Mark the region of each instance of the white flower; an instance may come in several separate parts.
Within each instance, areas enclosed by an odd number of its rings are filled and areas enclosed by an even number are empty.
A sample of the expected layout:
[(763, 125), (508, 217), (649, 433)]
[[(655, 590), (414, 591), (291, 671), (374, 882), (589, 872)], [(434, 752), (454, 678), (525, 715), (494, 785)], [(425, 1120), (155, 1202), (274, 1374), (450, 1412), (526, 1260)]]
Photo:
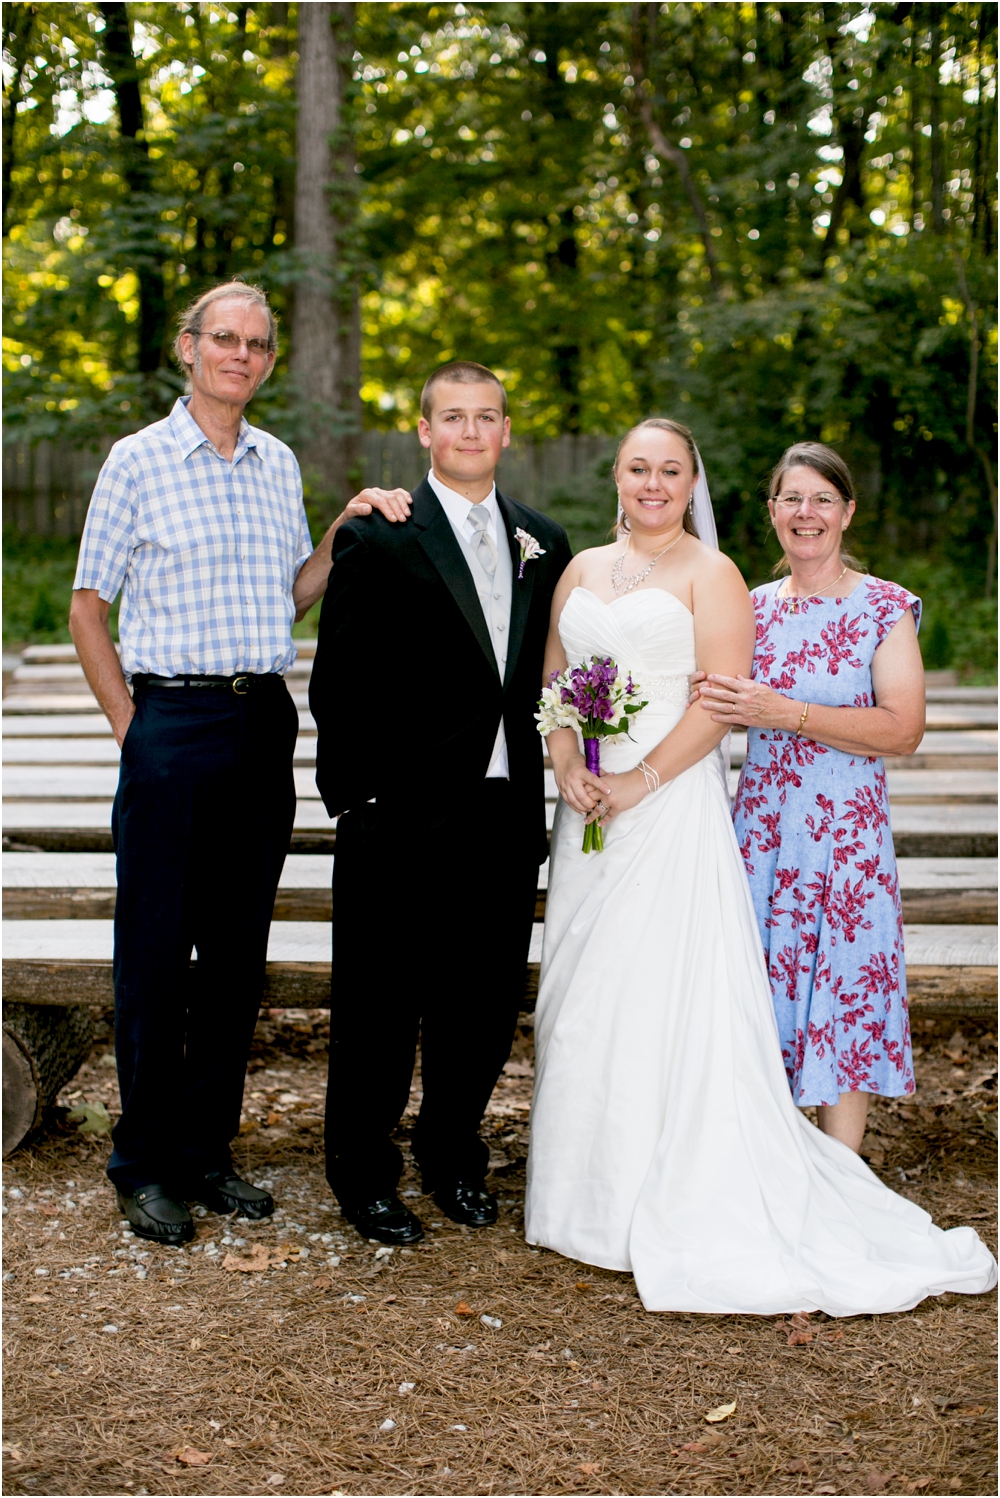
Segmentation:
[(525, 563), (546, 554), (537, 539), (521, 528), (515, 528), (515, 536), (520, 546), (520, 565), (518, 579), (523, 579)]

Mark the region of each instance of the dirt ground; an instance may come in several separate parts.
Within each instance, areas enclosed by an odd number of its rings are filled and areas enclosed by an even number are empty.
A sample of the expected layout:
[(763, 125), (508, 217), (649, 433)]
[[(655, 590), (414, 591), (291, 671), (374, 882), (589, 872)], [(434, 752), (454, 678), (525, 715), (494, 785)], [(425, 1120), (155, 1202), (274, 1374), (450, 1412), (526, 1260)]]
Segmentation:
[[(325, 1037), (304, 1011), (261, 1021), (248, 1083), (238, 1165), (255, 1181), (271, 1182), (281, 1209), (271, 1222), (250, 1225), (205, 1214), (188, 1249), (156, 1249), (128, 1235), (103, 1174), (108, 1139), (80, 1137), (64, 1110), (82, 1102), (116, 1105), (113, 1059), (103, 1044), (69, 1088), (44, 1135), (6, 1163), (3, 1201), (6, 1366), (4, 1492), (15, 1494), (995, 1494), (995, 1296), (933, 1298), (908, 1314), (788, 1325), (781, 1319), (646, 1314), (629, 1276), (594, 1270), (523, 1243), (523, 1210), (532, 1031), (522, 1030), (486, 1121), (501, 1212), (497, 1227), (473, 1233), (442, 1219), (409, 1166), (402, 1187), (429, 1230), (420, 1247), (386, 1254), (344, 1224), (321, 1173)], [(931, 1211), (942, 1227), (971, 1223), (995, 1249), (996, 1037), (971, 1024), (958, 1036), (924, 1027), (918, 1059), (920, 1093), (912, 1103), (876, 1103), (866, 1153), (884, 1179)], [(718, 1426), (705, 1422), (709, 1409), (735, 1401), (735, 1412)], [(227, 1269), (251, 1258), (268, 1268)]]

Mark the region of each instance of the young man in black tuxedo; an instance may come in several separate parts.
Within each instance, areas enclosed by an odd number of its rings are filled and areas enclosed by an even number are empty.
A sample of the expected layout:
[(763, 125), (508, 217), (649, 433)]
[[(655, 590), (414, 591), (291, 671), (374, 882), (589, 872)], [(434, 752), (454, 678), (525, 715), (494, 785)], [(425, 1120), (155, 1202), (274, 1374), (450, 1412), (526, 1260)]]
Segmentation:
[(400, 1245), (422, 1237), (421, 1221), (396, 1196), (403, 1158), (391, 1137), (406, 1107), (419, 1035), (424, 1096), (412, 1144), (426, 1187), (449, 1218), (473, 1227), (496, 1221), (496, 1203), (484, 1186), (489, 1150), (478, 1134), (482, 1115), (510, 1049), (524, 986), (539, 863), (547, 856), (542, 748), (535, 720), (552, 595), (571, 554), (565, 531), (546, 517), (497, 493), (493, 474), (510, 429), (503, 386), (485, 366), (458, 362), (435, 371), (423, 390), (419, 430), (432, 470), (413, 493), (410, 519), (393, 523), (376, 514), (347, 523), (338, 531), (309, 696), (318, 729), (317, 782), (330, 816), (339, 816), (333, 890), (333, 986), (326, 1136), (328, 1179), (347, 1216), (365, 1236)]

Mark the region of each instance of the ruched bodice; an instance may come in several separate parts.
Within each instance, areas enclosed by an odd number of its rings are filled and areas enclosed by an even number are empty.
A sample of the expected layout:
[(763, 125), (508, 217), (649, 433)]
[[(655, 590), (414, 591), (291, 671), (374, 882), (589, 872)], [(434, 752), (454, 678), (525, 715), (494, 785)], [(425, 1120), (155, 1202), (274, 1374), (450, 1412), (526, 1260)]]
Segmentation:
[(559, 632), (568, 659), (572, 664), (593, 654), (612, 654), (619, 665), (628, 667), (639, 677), (687, 677), (695, 670), (695, 641), (693, 615), (675, 596), (658, 588), (635, 591), (607, 604), (587, 588), (576, 587), (571, 592), (559, 620)]
[(636, 591), (607, 604), (588, 589), (576, 586), (570, 594), (559, 620), (559, 635), (571, 666), (596, 656), (611, 656), (620, 668), (631, 673), (649, 704), (630, 724), (630, 736), (602, 740), (601, 761), (607, 768), (618, 770), (633, 766), (669, 733), (683, 714), (689, 694), (689, 676), (696, 669), (693, 615), (674, 595), (657, 588)]

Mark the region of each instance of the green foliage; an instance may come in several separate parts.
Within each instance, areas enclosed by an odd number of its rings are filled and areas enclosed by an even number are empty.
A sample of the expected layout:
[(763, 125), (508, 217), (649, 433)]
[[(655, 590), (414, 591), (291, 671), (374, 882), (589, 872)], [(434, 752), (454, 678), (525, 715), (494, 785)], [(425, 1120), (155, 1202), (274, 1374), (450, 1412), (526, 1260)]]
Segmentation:
[[(983, 5), (612, 3), (416, 4), (358, 3), (348, 100), (359, 173), (357, 247), (362, 269), (363, 399), (368, 424), (413, 428), (425, 373), (451, 357), (482, 359), (505, 377), (516, 429), (539, 437), (574, 431), (614, 434), (654, 411), (688, 420), (706, 459), (723, 542), (749, 579), (765, 575), (774, 556), (759, 486), (787, 443), (806, 436), (832, 442), (855, 467), (861, 499), (854, 532), (873, 569), (897, 577), (910, 558), (932, 559), (970, 599), (989, 591), (996, 531), (983, 454), (992, 453), (996, 399), (996, 8)], [(171, 319), (192, 295), (235, 273), (261, 282), (286, 320), (299, 271), (294, 248), (296, 5), (219, 6), (129, 3), (145, 131), (130, 137), (102, 5), (6, 5), (4, 117), (7, 437), (85, 436), (131, 429), (166, 409), (181, 384), (168, 352)], [(580, 542), (600, 540), (610, 503), (596, 473), (594, 493), (550, 496)], [(283, 353), (252, 417), (292, 439)], [(971, 347), (979, 339), (972, 447), (966, 425)], [(160, 327), (158, 357), (150, 368), (149, 329)]]
[(6, 529), (3, 540), (3, 644), (69, 642), (68, 615), (77, 556), (77, 543), (71, 539), (27, 537)]

